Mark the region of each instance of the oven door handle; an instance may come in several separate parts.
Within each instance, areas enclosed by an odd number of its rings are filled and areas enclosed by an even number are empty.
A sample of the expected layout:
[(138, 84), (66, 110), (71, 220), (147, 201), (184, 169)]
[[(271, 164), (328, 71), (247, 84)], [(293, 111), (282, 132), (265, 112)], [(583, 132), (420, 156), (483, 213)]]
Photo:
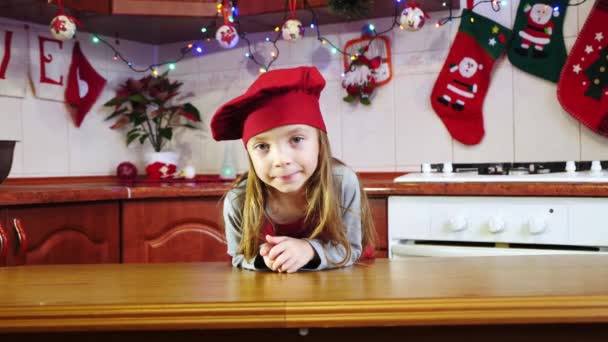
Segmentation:
[(424, 244), (394, 244), (391, 249), (391, 258), (416, 257), (462, 257), (485, 256), (527, 255), (541, 255), (564, 254), (585, 254), (592, 253), (596, 254), (601, 252), (573, 250), (561, 250), (516, 248), (455, 246)]

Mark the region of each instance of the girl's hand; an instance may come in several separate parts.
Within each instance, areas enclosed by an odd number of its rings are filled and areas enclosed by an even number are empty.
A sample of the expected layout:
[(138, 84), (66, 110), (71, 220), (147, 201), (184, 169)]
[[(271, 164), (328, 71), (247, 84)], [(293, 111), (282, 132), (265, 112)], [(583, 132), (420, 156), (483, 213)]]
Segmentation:
[(267, 243), (271, 245), (270, 251), (268, 253), (268, 257), (273, 264), (269, 267), (274, 271), (292, 273), (296, 272), (310, 261), (314, 257), (315, 252), (310, 243), (305, 240), (282, 236), (273, 236), (267, 235), (266, 237)]
[(269, 252), (273, 246), (267, 242), (260, 245), (260, 254), (263, 258), (264, 262), (268, 268), (272, 269), (272, 266), (273, 262), (268, 256)]

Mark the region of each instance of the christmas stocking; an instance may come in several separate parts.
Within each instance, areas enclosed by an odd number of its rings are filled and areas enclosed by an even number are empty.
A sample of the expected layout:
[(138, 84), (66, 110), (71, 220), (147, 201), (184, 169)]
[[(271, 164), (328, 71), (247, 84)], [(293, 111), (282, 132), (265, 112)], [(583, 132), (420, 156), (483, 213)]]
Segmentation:
[(594, 131), (608, 137), (608, 0), (597, 0), (576, 41), (562, 71), (557, 90), (558, 99), (563, 108), (575, 118)]
[(562, 67), (566, 59), (567, 54), (563, 37), (563, 26), (568, 0), (520, 0), (513, 29), (513, 40), (510, 44), (507, 54), (510, 61), (513, 65), (526, 72), (544, 79), (554, 82), (558, 81)]
[(72, 108), (72, 115), (75, 125), (79, 128), (85, 116), (91, 108), (101, 93), (107, 81), (95, 71), (82, 52), (77, 41), (74, 45), (71, 64), (69, 69), (65, 94), (65, 100)]
[(431, 105), (443, 122), (453, 138), (464, 144), (471, 145), (479, 143), (484, 135), (482, 107), (490, 81), (490, 76), (494, 62), (504, 51), (511, 36), (511, 31), (493, 21), (467, 9), (463, 9), (459, 30), (433, 89), (431, 96)]

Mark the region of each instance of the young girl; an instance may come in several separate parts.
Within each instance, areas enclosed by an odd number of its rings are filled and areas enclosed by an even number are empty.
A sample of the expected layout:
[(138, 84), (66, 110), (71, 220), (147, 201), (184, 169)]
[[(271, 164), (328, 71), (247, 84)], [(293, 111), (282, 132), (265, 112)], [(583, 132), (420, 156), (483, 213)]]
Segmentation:
[(314, 66), (270, 71), (261, 75), (244, 94), (223, 105), (214, 115), (211, 121), (211, 129), (215, 141), (242, 139), (249, 156), (250, 164), (249, 172), (240, 177), (226, 195), (224, 202), (224, 218), (228, 248), (233, 266), (256, 270), (268, 270), (291, 273), (300, 270), (318, 270), (352, 265), (362, 254), (364, 247), (373, 246), (374, 230), (366, 197), (354, 172), (332, 157), (324, 123), (319, 106), (319, 96), (326, 82)]

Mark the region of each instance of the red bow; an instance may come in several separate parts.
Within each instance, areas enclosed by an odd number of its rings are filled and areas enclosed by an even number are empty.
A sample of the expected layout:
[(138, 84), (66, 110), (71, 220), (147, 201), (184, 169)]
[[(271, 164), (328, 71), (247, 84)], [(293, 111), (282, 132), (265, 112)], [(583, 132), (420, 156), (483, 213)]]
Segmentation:
[(430, 19), (430, 17), (415, 1), (411, 1), (411, 2), (404, 5), (405, 8), (418, 9), (420, 9), (424, 15), (425, 18)]
[[(82, 28), (83, 26), (75, 17), (67, 15), (64, 10), (63, 3), (62, 5), (62, 0), (57, 0), (57, 3), (59, 7), (59, 10), (58, 15), (63, 15), (74, 22), (78, 28)], [(54, 27), (54, 29), (58, 30), (58, 27)], [(51, 0), (49, 0), (49, 3), (53, 1)], [(56, 26), (60, 25), (58, 24), (54, 25)]]

